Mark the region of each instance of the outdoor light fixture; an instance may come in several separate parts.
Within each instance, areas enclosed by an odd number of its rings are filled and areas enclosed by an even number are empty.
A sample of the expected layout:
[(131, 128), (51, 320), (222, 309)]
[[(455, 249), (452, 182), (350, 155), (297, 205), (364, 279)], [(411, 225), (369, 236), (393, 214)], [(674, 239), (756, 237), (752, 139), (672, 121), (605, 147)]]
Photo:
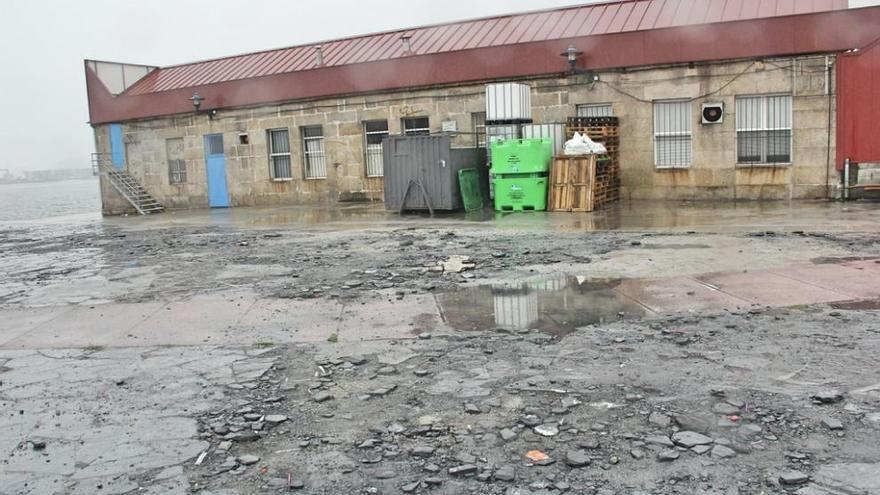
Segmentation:
[(189, 100), (191, 101), (193, 105), (196, 112), (200, 110), (201, 103), (206, 99), (200, 95), (196, 92), (195, 92)]
[(569, 73), (574, 75), (579, 74), (585, 75), (589, 83), (593, 83), (599, 80), (598, 74), (591, 70), (585, 69), (578, 69), (577, 64), (578, 58), (582, 56), (585, 53), (572, 45), (567, 46), (569, 47), (559, 56), (565, 57), (570, 67)]
[(577, 60), (584, 53), (572, 45), (568, 45), (570, 46), (562, 53), (560, 55), (566, 58), (569, 64), (572, 73), (576, 72)]

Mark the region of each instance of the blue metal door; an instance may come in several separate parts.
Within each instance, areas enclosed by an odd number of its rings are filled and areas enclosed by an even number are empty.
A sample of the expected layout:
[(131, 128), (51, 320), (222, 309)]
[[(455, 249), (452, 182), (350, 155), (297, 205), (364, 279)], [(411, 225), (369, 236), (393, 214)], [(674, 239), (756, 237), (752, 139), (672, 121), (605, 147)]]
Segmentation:
[(121, 124), (115, 123), (109, 125), (109, 133), (111, 157), (111, 162), (114, 168), (119, 169), (124, 168), (125, 160), (125, 152)]
[(204, 143), (206, 162), (208, 194), (209, 206), (213, 208), (220, 208), (229, 207), (229, 199), (225, 166), (225, 155), (223, 149), (223, 138), (222, 134), (213, 134), (204, 136)]

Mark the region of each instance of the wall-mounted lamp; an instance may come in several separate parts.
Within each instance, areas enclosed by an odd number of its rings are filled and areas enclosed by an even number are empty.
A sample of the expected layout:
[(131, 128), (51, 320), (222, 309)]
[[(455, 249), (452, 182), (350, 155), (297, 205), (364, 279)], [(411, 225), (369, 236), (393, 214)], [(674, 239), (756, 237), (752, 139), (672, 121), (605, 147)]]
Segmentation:
[(402, 44), (403, 46), (403, 50), (405, 54), (409, 54), (412, 52), (411, 37), (411, 36), (407, 34), (402, 36), (401, 37)]
[[(194, 92), (191, 98), (189, 98), (193, 105), (195, 112), (198, 114), (203, 101), (207, 98), (203, 97), (196, 92)], [(217, 109), (213, 109), (206, 112), (211, 121), (217, 114)]]
[(584, 53), (572, 45), (567, 46), (569, 47), (559, 56), (565, 57), (569, 65), (569, 74), (578, 74), (585, 75), (589, 83), (593, 83), (599, 80), (598, 74), (591, 70), (578, 68), (577, 65), (578, 60)]
[(568, 63), (570, 67), (571, 72), (575, 72), (577, 67), (577, 60), (584, 52), (579, 50), (571, 44), (569, 46), (560, 56), (566, 57)]
[(196, 112), (200, 110), (201, 105), (205, 98), (200, 95), (196, 92), (195, 92), (189, 100), (191, 101)]

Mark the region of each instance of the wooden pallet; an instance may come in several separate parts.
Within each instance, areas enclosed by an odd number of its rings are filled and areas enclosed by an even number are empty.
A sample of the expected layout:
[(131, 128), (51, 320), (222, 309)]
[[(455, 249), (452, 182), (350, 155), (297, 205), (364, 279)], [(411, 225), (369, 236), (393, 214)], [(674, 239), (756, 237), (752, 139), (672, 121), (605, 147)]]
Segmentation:
[(552, 160), (549, 185), (549, 201), (548, 210), (558, 212), (588, 212), (594, 209), (593, 190), (596, 180), (596, 167), (597, 159), (595, 155), (588, 155), (584, 156), (557, 156)]

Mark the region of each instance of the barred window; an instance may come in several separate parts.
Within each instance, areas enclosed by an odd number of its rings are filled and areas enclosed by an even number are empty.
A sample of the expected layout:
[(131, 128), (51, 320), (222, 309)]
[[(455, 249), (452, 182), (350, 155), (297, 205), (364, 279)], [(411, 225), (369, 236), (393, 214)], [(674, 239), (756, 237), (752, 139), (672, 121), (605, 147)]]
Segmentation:
[(430, 134), (429, 117), (410, 117), (408, 118), (403, 118), (402, 121), (403, 135), (426, 135)]
[(763, 96), (736, 97), (737, 162), (741, 164), (786, 164), (791, 162), (792, 130), (792, 97), (788, 95), (763, 95)]
[(690, 100), (680, 101), (654, 101), (654, 127), (655, 167), (660, 168), (686, 168), (691, 166), (693, 157), (692, 142), (692, 104)]
[(304, 173), (304, 179), (322, 179), (326, 178), (326, 169), (323, 132), (322, 125), (301, 127), (301, 132), (303, 144), (304, 164), (305, 168)]
[(477, 148), (486, 148), (486, 112), (476, 112), (472, 114), (472, 126), (474, 134), (474, 142)]
[(291, 157), (289, 139), (289, 133), (287, 129), (275, 129), (267, 131), (268, 133), (271, 178), (274, 180), (292, 180), (292, 176)]
[(581, 104), (576, 107), (578, 117), (610, 117), (614, 116), (612, 104), (608, 103), (603, 103), (599, 104)]
[(367, 177), (381, 177), (384, 175), (383, 154), (383, 141), (385, 137), (389, 135), (388, 120), (364, 121), (365, 160)]
[(187, 174), (186, 163), (184, 159), (184, 143), (183, 138), (166, 139), (166, 154), (167, 158), (170, 184), (181, 184), (187, 182)]

